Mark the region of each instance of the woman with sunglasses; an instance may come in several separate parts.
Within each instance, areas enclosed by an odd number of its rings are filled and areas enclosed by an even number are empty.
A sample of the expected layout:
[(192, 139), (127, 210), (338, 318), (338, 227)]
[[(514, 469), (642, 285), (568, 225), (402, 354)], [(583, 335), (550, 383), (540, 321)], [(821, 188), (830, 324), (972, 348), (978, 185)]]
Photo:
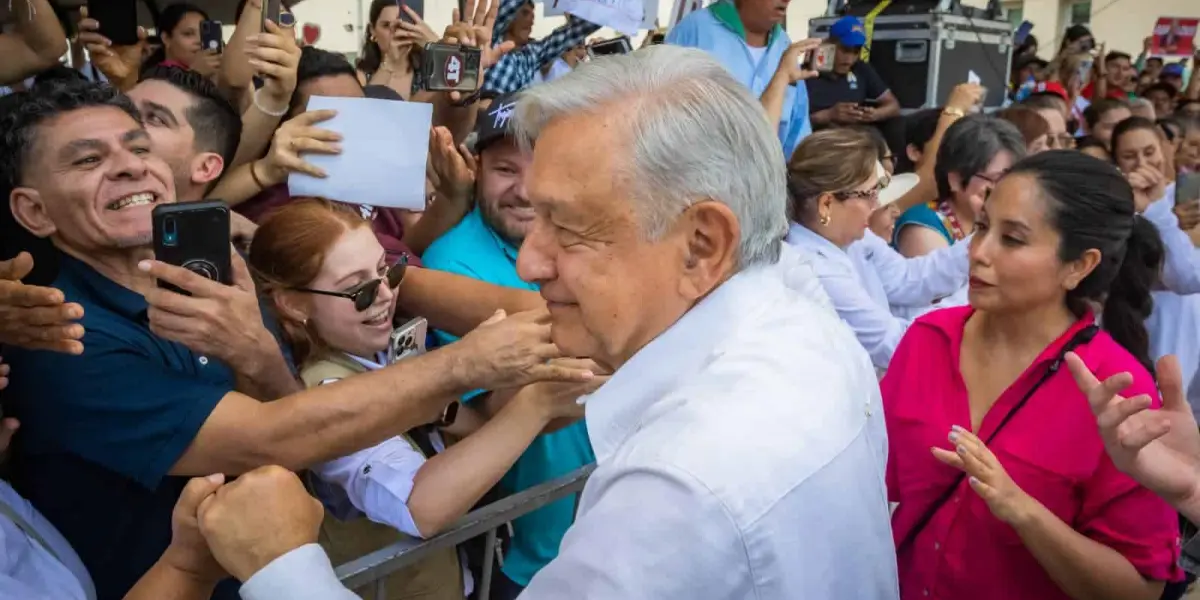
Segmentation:
[[(555, 420), (583, 416), (574, 399), (598, 385), (602, 377), (586, 386), (529, 386), (511, 394), (507, 402), (499, 401), (496, 414), (484, 423), (467, 410), (451, 429), (452, 411), (448, 411), (439, 425), (455, 435), (471, 434), (447, 450), (436, 427), (421, 427), (374, 447), (315, 467), (308, 479), (311, 489), (325, 503), (328, 512), (319, 539), (336, 565), (404, 539), (432, 537), (467, 512), (495, 485), (532, 441)], [(249, 261), (264, 294), (271, 300), (307, 387), (335, 384), (342, 379), (386, 366), (397, 304), (396, 292), (408, 267), (403, 260), (390, 265), (369, 224), (352, 208), (316, 199), (298, 199), (272, 213), (260, 226), (252, 244)], [(388, 598), (460, 599), (471, 590), (470, 578), (454, 548), (448, 548), (388, 578)], [(314, 435), (319, 435), (319, 424), (314, 424)]]
[(882, 169), (878, 161), (878, 150), (871, 135), (864, 130), (841, 128), (820, 131), (803, 140), (792, 155), (788, 172), (788, 186), (793, 201), (788, 243), (805, 251), (813, 259), (816, 273), (840, 317), (852, 328), (878, 370), (886, 369), (892, 354), (909, 323), (892, 315), (889, 305), (925, 305), (962, 287), (966, 281), (966, 247), (952, 248), (916, 259), (906, 260), (889, 247), (886, 242), (868, 230), (870, 219), (877, 205)]

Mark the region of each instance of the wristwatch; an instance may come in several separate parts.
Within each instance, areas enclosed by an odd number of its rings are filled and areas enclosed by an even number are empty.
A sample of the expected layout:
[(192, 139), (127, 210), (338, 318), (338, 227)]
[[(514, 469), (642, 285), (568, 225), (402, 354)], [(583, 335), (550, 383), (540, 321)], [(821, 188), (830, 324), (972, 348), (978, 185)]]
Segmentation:
[(966, 116), (964, 111), (956, 107), (951, 106), (947, 106), (941, 111), (943, 115), (950, 116), (957, 118), (962, 118)]

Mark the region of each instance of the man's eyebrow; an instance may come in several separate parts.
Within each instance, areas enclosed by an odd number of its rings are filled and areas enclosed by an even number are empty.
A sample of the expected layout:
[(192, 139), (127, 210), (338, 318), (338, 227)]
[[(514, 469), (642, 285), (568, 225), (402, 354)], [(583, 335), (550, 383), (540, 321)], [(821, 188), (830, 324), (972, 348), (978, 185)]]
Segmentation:
[(127, 144), (136, 141), (145, 141), (150, 139), (148, 133), (145, 129), (138, 127), (140, 128), (131, 129), (121, 136), (121, 142)]
[(66, 144), (59, 152), (59, 161), (68, 162), (77, 155), (83, 153), (90, 151), (101, 151), (107, 148), (102, 141), (94, 139), (85, 139), (74, 140)]
[(166, 106), (152, 101), (147, 100), (143, 102), (147, 110), (143, 110), (143, 112), (153, 112), (162, 116), (169, 120), (171, 126), (178, 126), (178, 120), (172, 110)]

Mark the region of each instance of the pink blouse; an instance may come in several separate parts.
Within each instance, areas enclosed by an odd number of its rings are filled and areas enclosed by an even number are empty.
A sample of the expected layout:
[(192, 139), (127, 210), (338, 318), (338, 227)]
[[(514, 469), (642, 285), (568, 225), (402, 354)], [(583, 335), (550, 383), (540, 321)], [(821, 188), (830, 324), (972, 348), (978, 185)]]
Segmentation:
[[(1167, 503), (1117, 470), (1106, 454), (1086, 398), (1076, 387), (1065, 362), (1008, 422), (989, 445), (1015, 483), (1078, 532), (1120, 553), (1146, 578), (1171, 582), (1183, 576), (1176, 565), (1180, 544), (1177, 514)], [(947, 436), (953, 424), (969, 429), (971, 424), (967, 392), (958, 367), (965, 323), (973, 311), (969, 306), (931, 312), (912, 325), (898, 347), (881, 384), (889, 439), (887, 478), (890, 501), (899, 503), (892, 519), (894, 539), (898, 545), (953, 482), (958, 471), (935, 460), (929, 449), (934, 446), (953, 450)], [(936, 598), (951, 600), (1055, 600), (1068, 598), (1025, 547), (1014, 529), (992, 516), (985, 502), (964, 481), (897, 556), (902, 600)], [(1129, 394), (1149, 393), (1159, 402), (1153, 377), (1104, 331), (1075, 351), (1100, 379), (1128, 370), (1135, 378)], [(987, 441), (1004, 417), (1048, 370), (1070, 338), (1095, 321), (1089, 314), (1052, 343), (998, 400), (983, 419), (978, 436)]]

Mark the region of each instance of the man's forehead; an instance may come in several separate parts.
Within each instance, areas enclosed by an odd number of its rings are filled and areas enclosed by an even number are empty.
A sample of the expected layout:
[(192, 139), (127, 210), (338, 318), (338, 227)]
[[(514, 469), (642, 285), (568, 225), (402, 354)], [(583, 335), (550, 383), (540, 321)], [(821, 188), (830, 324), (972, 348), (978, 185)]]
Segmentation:
[(169, 82), (158, 80), (143, 80), (126, 94), (140, 106), (146, 101), (173, 108), (187, 107), (192, 103), (192, 99), (187, 92), (178, 88)]
[(617, 178), (617, 161), (626, 156), (628, 145), (619, 131), (623, 127), (612, 119), (590, 113), (557, 119), (542, 130), (534, 147), (531, 181), (527, 182), (532, 196), (538, 196), (545, 201), (566, 200), (611, 192)]
[(38, 128), (40, 139), (58, 145), (67, 144), (79, 139), (101, 139), (110, 138), (123, 139), (134, 132), (144, 132), (142, 125), (133, 117), (120, 108), (106, 106), (104, 107), (88, 107), (64, 112), (42, 122)]

